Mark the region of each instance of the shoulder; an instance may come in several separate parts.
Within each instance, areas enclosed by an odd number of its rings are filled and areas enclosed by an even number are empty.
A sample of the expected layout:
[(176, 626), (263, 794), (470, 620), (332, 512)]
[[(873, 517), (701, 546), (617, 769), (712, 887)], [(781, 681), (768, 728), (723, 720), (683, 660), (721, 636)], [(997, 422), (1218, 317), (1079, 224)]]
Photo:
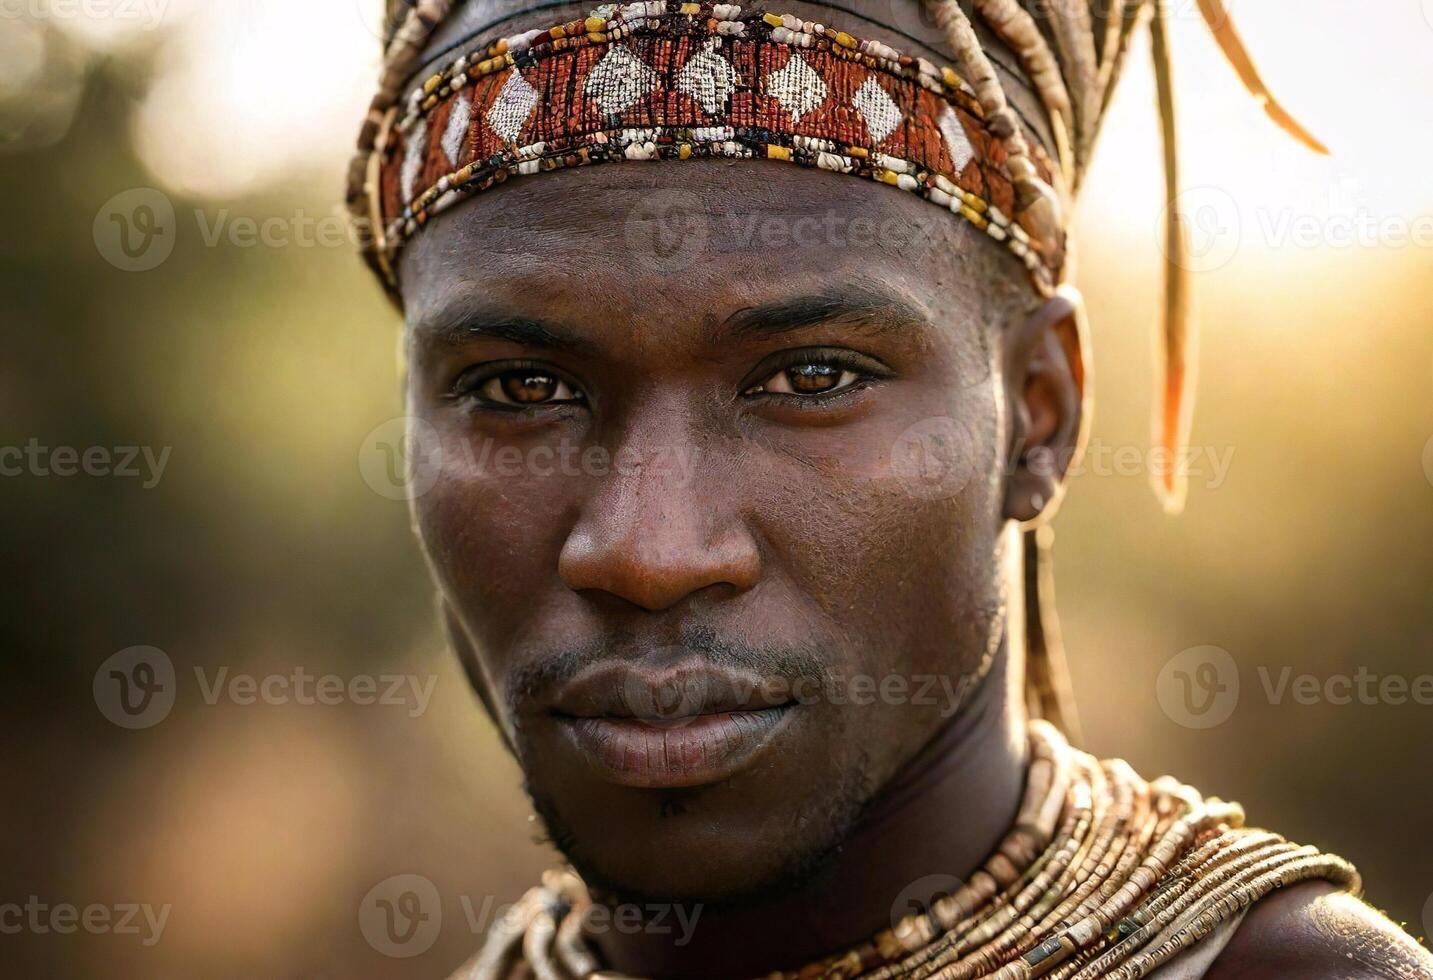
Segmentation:
[(1397, 925), (1359, 899), (1329, 883), (1310, 881), (1276, 891), (1253, 906), (1206, 976), (1206, 980), (1385, 980), (1433, 980), (1433, 957)]

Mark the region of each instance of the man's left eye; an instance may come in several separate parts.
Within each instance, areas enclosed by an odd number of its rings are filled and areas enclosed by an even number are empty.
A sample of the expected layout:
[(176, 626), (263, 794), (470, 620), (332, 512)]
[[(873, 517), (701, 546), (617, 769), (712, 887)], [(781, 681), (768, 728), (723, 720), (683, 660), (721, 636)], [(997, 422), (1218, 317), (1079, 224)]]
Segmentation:
[(516, 407), (574, 403), (580, 399), (576, 392), (564, 381), (549, 373), (538, 369), (516, 369), (506, 371), (485, 380), (478, 388), (478, 394), (486, 401), (500, 405)]
[(835, 365), (812, 362), (792, 365), (774, 373), (763, 382), (749, 389), (746, 394), (760, 394), (821, 395), (833, 393), (849, 387), (859, 381), (861, 376), (855, 372)]

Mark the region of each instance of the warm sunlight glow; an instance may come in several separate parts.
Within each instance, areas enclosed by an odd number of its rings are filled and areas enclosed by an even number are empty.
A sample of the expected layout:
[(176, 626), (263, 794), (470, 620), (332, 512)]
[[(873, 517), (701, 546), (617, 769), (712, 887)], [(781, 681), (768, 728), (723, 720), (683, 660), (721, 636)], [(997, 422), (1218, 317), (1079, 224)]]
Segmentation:
[(192, 7), (175, 27), (175, 35), (161, 60), (160, 74), (137, 118), (137, 140), (144, 160), (164, 183), (175, 190), (209, 196), (227, 196), (340, 169), (346, 159), (377, 78), (379, 45), (369, 0), (246, 0), (242, 4), (188, 0)]
[[(1433, 177), (1425, 163), (1433, 149), (1433, 130), (1399, 111), (1405, 100), (1387, 97), (1394, 91), (1426, 91), (1433, 82), (1433, 3), (1399, 2), (1374, 9), (1348, 0), (1304, 0), (1293, 18), (1287, 5), (1234, 3), (1231, 11), (1264, 78), (1286, 107), (1332, 149), (1329, 157), (1316, 156), (1284, 136), (1244, 90), (1203, 25), (1193, 2), (1176, 4), (1172, 36), (1179, 98), (1182, 174), (1192, 213), (1197, 256), (1200, 235), (1228, 237), (1237, 224), (1239, 254), (1295, 248), (1351, 249), (1370, 236), (1386, 247), (1400, 248), (1400, 237), (1420, 238), (1422, 248), (1433, 248), (1433, 226), (1426, 215), (1433, 203)], [(1156, 249), (1163, 190), (1148, 43), (1141, 39), (1131, 56), (1079, 207), (1086, 235), (1112, 236), (1133, 247)], [(1205, 241), (1205, 247), (1230, 252), (1232, 243)]]

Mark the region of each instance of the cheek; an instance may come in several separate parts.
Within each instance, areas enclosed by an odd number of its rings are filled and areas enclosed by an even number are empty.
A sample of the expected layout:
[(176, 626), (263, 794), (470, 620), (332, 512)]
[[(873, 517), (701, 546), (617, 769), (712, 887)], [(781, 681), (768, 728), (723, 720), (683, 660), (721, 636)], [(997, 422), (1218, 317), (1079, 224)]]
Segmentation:
[(999, 580), (995, 546), (1000, 526), (999, 423), (991, 394), (969, 390), (966, 394), (903, 402), (904, 411), (875, 414), (854, 429), (801, 435), (799, 442), (762, 446), (765, 458), (752, 464), (766, 474), (764, 500), (755, 519), (775, 554), (771, 574), (791, 577), (791, 590), (819, 605), (822, 616), (851, 641), (848, 647), (868, 671), (954, 670), (983, 651), (990, 607), (995, 604)]
[(438, 428), (441, 450), (413, 502), (415, 523), (444, 592), (462, 613), (465, 624), (482, 642), (485, 649), (502, 649), (556, 581), (557, 558), (575, 513), (580, 477), (570, 475), (580, 457), (543, 442), (525, 445), (474, 434), (461, 425)]
[(882, 785), (959, 711), (967, 678), (976, 672), (1000, 627), (1000, 567), (996, 558), (998, 529), (990, 480), (977, 480), (954, 497), (933, 499), (912, 493), (898, 478), (844, 481), (813, 474), (804, 482), (793, 479), (766, 511), (773, 547), (781, 552), (780, 566), (769, 574), (795, 578), (787, 591), (804, 599), (818, 637), (828, 638), (834, 696), (819, 712), (821, 752), (835, 770), (861, 771), (872, 785)]

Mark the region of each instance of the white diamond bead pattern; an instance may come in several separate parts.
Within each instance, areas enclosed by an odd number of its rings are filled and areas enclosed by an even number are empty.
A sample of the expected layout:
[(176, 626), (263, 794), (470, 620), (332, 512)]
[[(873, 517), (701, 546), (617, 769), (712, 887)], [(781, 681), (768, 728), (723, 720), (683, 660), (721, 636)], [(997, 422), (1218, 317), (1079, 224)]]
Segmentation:
[(447, 158), (456, 169), (460, 164), (460, 159), (468, 136), (472, 115), (472, 101), (465, 95), (460, 95), (454, 102), (448, 124), (442, 138), (442, 147)]
[(539, 101), (539, 92), (517, 71), (513, 71), (488, 113), (486, 118), (493, 131), (508, 143), (514, 142)]
[(399, 174), (399, 185), (402, 198), (405, 203), (413, 200), (417, 192), (417, 182), (424, 160), (424, 151), (427, 145), (427, 122), (419, 122), (408, 135), (403, 162)]
[(793, 51), (784, 67), (769, 74), (766, 79), (767, 93), (774, 98), (791, 114), (793, 121), (799, 123), (801, 118), (815, 110), (826, 100), (829, 90), (824, 80), (799, 54)]
[(974, 152), (964, 128), (955, 113), (949, 106), (945, 106), (938, 120), (938, 127), (943, 137), (954, 164), (954, 170), (958, 174), (964, 170), (974, 156)]
[(708, 115), (718, 115), (726, 112), (728, 101), (738, 82), (737, 73), (729, 61), (716, 52), (717, 41), (713, 38), (699, 53), (689, 59), (677, 76), (678, 89), (691, 97), (700, 104)]
[(590, 72), (584, 90), (587, 96), (596, 100), (604, 113), (608, 115), (620, 114), (653, 89), (658, 79), (655, 73), (622, 45), (615, 45)]
[(852, 104), (860, 113), (875, 145), (881, 143), (897, 128), (903, 118), (899, 108), (889, 95), (874, 78), (867, 78), (852, 99)]

